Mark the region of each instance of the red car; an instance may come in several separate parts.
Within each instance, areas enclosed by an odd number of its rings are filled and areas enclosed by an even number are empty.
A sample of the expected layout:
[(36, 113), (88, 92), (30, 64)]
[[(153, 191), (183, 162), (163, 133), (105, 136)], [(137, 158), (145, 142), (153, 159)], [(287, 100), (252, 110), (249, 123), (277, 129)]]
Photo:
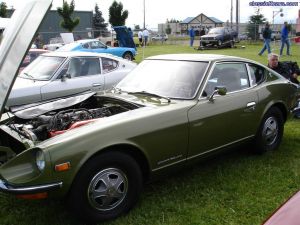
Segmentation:
[(282, 224), (291, 225), (299, 225), (300, 223), (300, 215), (299, 211), (300, 203), (300, 191), (299, 191), (295, 194), (282, 205), (261, 225), (284, 225)]

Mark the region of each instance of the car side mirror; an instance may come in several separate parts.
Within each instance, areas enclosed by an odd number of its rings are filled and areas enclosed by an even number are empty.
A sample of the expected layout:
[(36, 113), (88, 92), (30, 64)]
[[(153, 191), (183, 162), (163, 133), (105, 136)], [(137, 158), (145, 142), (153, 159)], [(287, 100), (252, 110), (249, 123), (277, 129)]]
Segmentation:
[(208, 100), (212, 102), (214, 101), (214, 95), (217, 94), (221, 95), (222, 96), (226, 95), (227, 91), (227, 88), (224, 86), (216, 86), (214, 91), (211, 95), (211, 96), (208, 97)]
[(65, 81), (66, 79), (70, 79), (71, 77), (72, 76), (68, 73), (65, 74), (61, 76), (61, 81)]

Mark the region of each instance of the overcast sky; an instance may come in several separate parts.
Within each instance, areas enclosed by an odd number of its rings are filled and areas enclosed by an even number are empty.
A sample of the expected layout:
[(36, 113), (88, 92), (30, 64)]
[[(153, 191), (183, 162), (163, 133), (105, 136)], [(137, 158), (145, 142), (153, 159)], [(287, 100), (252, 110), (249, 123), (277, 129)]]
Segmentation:
[[(122, 2), (124, 10), (129, 10), (129, 16), (126, 21), (126, 25), (132, 27), (136, 24), (143, 28), (144, 12), (144, 1), (145, 3), (146, 14), (145, 19), (146, 27), (152, 29), (157, 29), (157, 23), (163, 23), (168, 19), (175, 19), (181, 21), (188, 17), (195, 17), (201, 13), (202, 13), (210, 17), (214, 17), (224, 22), (230, 19), (231, 0), (188, 0), (178, 1), (172, 0), (117, 0), (117, 2)], [(272, 22), (272, 15), (281, 9), (282, 7), (284, 16), (281, 18), (279, 13), (275, 18), (275, 23), (282, 23), (285, 21), (295, 23), (298, 16), (298, 13), (300, 2), (296, 0), (288, 0), (291, 2), (297, 2), (299, 6), (272, 7), (268, 6), (264, 6), (260, 7), (261, 13), (266, 17), (268, 21)], [(86, 10), (90, 11), (94, 9), (95, 4), (97, 3), (101, 11), (106, 22), (108, 22), (108, 10), (113, 1), (114, 0), (75, 0), (75, 10)], [(254, 14), (256, 7), (250, 6), (249, 5), (250, 0), (240, 0), (240, 22), (246, 22), (249, 20), (249, 16)], [(16, 8), (21, 4), (27, 3), (25, 2), (29, 0), (3, 0), (9, 8), (12, 6)], [(58, 6), (62, 6), (63, 0), (53, 0), (53, 5), (52, 9), (56, 9)], [(236, 0), (233, 0), (233, 19), (235, 22), (235, 4)], [(284, 2), (284, 0), (271, 0), (274, 2)], [(255, 0), (258, 1), (265, 1), (263, 0)], [(69, 2), (72, 0), (66, 0)]]

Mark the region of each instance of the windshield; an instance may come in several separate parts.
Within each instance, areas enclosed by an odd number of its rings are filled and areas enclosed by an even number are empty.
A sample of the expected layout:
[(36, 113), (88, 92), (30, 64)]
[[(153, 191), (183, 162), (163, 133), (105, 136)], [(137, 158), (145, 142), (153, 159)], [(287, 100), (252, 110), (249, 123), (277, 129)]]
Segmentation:
[(204, 74), (208, 64), (208, 62), (179, 61), (157, 60), (144, 60), (117, 85), (117, 88), (119, 88), (123, 91), (130, 92), (139, 92), (143, 91), (171, 98), (189, 99), (194, 98), (197, 92), (197, 89)]
[(49, 80), (57, 70), (63, 61), (64, 61), (65, 57), (45, 56), (40, 56), (30, 64), (23, 70), (19, 76), (23, 78), (38, 80)]
[(217, 28), (213, 28), (207, 33), (210, 34), (222, 34), (223, 33), (223, 29)]

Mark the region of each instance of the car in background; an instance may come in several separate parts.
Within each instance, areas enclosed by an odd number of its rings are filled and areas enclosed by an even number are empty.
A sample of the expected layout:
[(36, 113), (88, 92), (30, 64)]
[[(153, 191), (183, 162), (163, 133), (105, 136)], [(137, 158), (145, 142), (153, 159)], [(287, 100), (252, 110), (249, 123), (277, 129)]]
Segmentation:
[(27, 54), (22, 62), (21, 67), (20, 65), (19, 73), (34, 60), (41, 54), (49, 52), (48, 50), (42, 49), (33, 48), (29, 49), (29, 50)]
[(156, 35), (151, 37), (151, 40), (154, 41), (167, 41), (168, 39), (168, 35), (166, 34), (156, 34)]
[(246, 33), (242, 33), (238, 35), (238, 38), (240, 41), (245, 40), (249, 40), (250, 36), (249, 38), (249, 34), (247, 31)]
[(17, 78), (13, 87), (7, 103), (8, 106), (12, 106), (32, 103), (82, 92), (89, 90), (98, 91), (103, 91), (111, 88), (127, 75), (132, 69), (136, 67), (136, 63), (108, 54), (102, 53), (76, 52), (55, 52), (48, 53), (41, 55), (21, 72)]
[(56, 38), (52, 38), (49, 40), (49, 44), (44, 45), (43, 48), (43, 49), (51, 51), (54, 51), (58, 49), (64, 45), (63, 39), (60, 37), (54, 37)]
[(293, 195), (274, 212), (262, 225), (280, 225), (284, 224), (291, 225), (299, 225), (300, 217), (299, 211), (300, 203), (300, 190)]
[(238, 35), (236, 31), (228, 27), (217, 27), (209, 30), (208, 34), (204, 35), (200, 37), (200, 42), (202, 46), (210, 45), (213, 46), (226, 46), (233, 47), (235, 42), (238, 41)]
[(110, 47), (106, 45), (97, 39), (82, 39), (65, 45), (57, 50), (58, 51), (79, 51), (86, 52), (103, 53), (107, 53), (124, 58), (128, 60), (133, 60), (136, 54), (136, 50), (134, 48), (122, 47)]
[[(273, 31), (272, 29), (271, 36), (271, 40), (276, 41), (276, 40), (280, 40), (281, 38), (281, 32), (279, 31)], [(259, 39), (262, 40), (263, 40), (262, 32), (261, 34), (260, 32)], [(263, 33), (263, 30), (262, 31)]]

